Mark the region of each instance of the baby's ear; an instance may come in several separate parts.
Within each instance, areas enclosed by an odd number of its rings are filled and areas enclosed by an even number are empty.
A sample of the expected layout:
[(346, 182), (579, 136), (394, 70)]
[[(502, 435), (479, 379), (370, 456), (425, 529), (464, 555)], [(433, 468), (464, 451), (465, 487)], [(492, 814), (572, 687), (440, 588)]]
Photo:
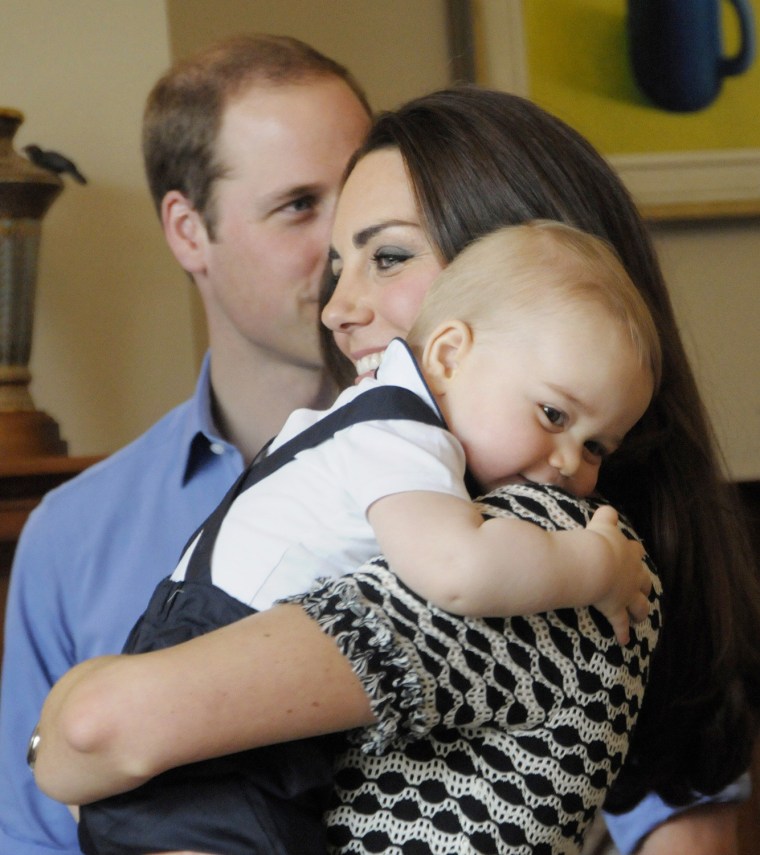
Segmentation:
[(459, 366), (473, 348), (473, 332), (468, 324), (460, 320), (450, 320), (439, 324), (428, 337), (423, 349), (420, 363), (425, 378), (433, 392), (437, 394), (445, 394), (447, 382), (454, 376)]

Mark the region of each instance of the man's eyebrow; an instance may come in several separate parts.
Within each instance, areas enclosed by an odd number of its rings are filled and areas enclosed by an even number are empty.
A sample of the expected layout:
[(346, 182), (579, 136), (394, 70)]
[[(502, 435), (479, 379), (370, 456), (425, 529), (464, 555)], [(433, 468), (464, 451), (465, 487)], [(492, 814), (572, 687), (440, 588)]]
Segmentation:
[(276, 191), (266, 198), (266, 204), (275, 207), (305, 196), (317, 196), (321, 191), (317, 185), (298, 185), (300, 186), (289, 187), (280, 191)]
[(376, 235), (386, 229), (396, 226), (400, 226), (420, 228), (418, 223), (402, 220), (394, 220), (385, 221), (368, 227), (357, 232), (353, 236), (352, 240), (354, 247), (358, 249), (363, 247)]

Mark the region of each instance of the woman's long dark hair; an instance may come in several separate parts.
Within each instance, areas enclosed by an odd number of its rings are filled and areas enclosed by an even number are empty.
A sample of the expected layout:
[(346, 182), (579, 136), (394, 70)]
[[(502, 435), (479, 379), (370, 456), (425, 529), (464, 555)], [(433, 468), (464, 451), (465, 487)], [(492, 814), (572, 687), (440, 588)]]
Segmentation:
[[(574, 130), (528, 101), (511, 94), (463, 86), (423, 96), (380, 116), (349, 168), (369, 152), (388, 147), (401, 151), (428, 235), (445, 261), (450, 261), (472, 240), (498, 227), (539, 218), (559, 220), (606, 239), (613, 246), (653, 312), (663, 347), (663, 380), (658, 395), (642, 421), (603, 469), (599, 490), (631, 519), (659, 568), (663, 584), (664, 629), (652, 662), (650, 681), (626, 765), (607, 801), (608, 810), (626, 810), (652, 790), (671, 803), (688, 803), (694, 792), (715, 793), (747, 769), (760, 714), (760, 584), (734, 492), (724, 477), (714, 437), (681, 341), (667, 290), (648, 233), (626, 189), (602, 157)], [(348, 367), (327, 332), (322, 338), (327, 361), (337, 378), (346, 380)]]

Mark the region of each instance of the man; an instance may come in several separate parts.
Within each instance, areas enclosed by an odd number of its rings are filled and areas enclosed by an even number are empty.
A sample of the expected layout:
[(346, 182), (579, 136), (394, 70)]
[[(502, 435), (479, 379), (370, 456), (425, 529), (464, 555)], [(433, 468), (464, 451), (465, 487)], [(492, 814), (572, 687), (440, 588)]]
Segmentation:
[(9, 596), (0, 716), (0, 852), (16, 855), (79, 851), (75, 823), (66, 808), (42, 796), (25, 766), (25, 746), (50, 686), (75, 663), (98, 654), (118, 651), (159, 580), (171, 571), (187, 538), (211, 511), (239, 473), (296, 407), (327, 407), (336, 392), (323, 373), (317, 334), (317, 291), (326, 258), (333, 212), (343, 169), (369, 127), (369, 107), (361, 90), (345, 69), (295, 39), (264, 36), (231, 39), (175, 66), (154, 88), (146, 107), (143, 144), (148, 179), (170, 250), (198, 288), (206, 315), (210, 347), (194, 397), (167, 415), (134, 443), (49, 495), (31, 517), (19, 543)]

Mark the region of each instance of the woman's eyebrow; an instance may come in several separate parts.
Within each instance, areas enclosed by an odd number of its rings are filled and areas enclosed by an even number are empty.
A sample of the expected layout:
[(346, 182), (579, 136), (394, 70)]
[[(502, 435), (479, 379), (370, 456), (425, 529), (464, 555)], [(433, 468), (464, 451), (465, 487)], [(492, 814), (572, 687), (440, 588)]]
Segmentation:
[(420, 228), (418, 223), (402, 220), (389, 220), (365, 228), (357, 232), (353, 236), (352, 241), (355, 248), (359, 249), (363, 247), (377, 234), (388, 228), (396, 226), (400, 226)]

